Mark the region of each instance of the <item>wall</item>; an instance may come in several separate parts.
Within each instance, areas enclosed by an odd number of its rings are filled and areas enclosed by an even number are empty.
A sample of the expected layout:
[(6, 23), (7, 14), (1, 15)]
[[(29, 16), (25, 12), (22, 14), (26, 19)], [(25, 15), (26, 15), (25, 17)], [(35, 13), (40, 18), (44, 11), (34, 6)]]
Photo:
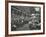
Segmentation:
[[(0, 37), (5, 37), (5, 0), (0, 0)], [(46, 37), (46, 30), (45, 30), (45, 34), (44, 35), (28, 35), (28, 36), (16, 36), (16, 37)], [(21, 1), (45, 2), (46, 3), (46, 0), (21, 0)], [(46, 22), (46, 15), (45, 15), (45, 22)], [(46, 28), (46, 25), (45, 25), (45, 28)], [(46, 9), (46, 6), (45, 9)], [(46, 11), (45, 11), (46, 12)], [(45, 13), (46, 14), (46, 13)], [(46, 24), (46, 23), (45, 24)]]

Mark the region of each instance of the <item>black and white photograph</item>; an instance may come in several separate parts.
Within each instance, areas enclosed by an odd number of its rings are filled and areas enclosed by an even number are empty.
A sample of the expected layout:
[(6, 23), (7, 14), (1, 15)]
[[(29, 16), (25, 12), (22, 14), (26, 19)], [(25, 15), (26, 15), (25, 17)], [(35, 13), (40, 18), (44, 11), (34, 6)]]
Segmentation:
[(8, 28), (9, 32), (8, 30), (9, 34), (20, 34), (33, 33), (38, 33), (43, 32), (43, 5), (41, 4), (28, 4), (24, 3), (26, 4), (22, 3), (9, 3), (8, 6), (8, 13), (9, 11), (8, 16), (8, 20), (9, 18), (8, 23)]
[(28, 30), (40, 30), (41, 28), (41, 19), (39, 18), (41, 18), (40, 14), (41, 16), (40, 11), (41, 13), (41, 8), (39, 7), (34, 7), (22, 6), (11, 6), (11, 31), (15, 31)]

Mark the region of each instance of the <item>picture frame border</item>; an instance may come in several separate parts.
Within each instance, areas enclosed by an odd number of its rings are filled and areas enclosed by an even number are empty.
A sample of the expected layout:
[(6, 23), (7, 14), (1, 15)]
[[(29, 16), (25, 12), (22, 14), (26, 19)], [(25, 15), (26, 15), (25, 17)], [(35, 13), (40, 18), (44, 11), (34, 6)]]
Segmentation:
[[(45, 34), (45, 3), (43, 2), (31, 2), (19, 1), (11, 1), (5, 0), (5, 37), (10, 36), (18, 36), (29, 35), (36, 35)], [(40, 33), (35, 33), (23, 34), (10, 34), (9, 36), (8, 31), (8, 3), (21, 3), (32, 4), (42, 4), (43, 6), (43, 34), (42, 32)]]

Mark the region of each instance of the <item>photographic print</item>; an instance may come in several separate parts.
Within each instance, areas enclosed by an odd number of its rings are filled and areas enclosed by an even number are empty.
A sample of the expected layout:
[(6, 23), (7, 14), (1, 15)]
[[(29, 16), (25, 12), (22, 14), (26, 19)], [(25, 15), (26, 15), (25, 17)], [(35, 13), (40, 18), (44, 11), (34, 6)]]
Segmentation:
[(8, 34), (11, 35), (23, 35), (30, 34), (28, 35), (33, 34), (43, 34), (44, 32), (44, 12), (43, 14), (44, 10), (43, 11), (44, 8), (44, 3), (40, 3), (36, 4), (37, 3), (24, 2), (26, 3), (22, 2), (24, 3), (20, 2), (19, 3), (17, 2), (9, 2), (8, 5)]
[(41, 8), (39, 7), (35, 7), (31, 6), (33, 7), (25, 6), (11, 6), (11, 31), (19, 31), (23, 30), (21, 31), (28, 30), (40, 30), (41, 28), (41, 19), (39, 18), (41, 18), (40, 14), (41, 16)]

